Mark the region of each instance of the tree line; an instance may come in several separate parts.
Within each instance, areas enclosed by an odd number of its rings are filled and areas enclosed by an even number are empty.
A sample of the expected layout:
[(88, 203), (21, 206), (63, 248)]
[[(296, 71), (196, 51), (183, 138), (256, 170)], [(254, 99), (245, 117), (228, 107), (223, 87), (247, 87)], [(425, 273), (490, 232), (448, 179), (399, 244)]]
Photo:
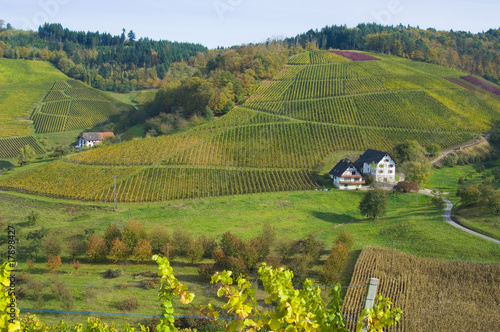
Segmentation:
[(75, 31), (64, 28), (58, 23), (51, 24), (45, 23), (37, 32), (17, 30), (12, 28), (0, 28), (0, 57), (15, 59), (37, 59), (50, 61), (65, 74), (102, 90), (125, 92), (140, 88), (158, 88), (172, 63), (184, 61), (200, 52), (206, 52), (207, 48), (199, 44), (173, 42), (165, 40), (154, 41), (148, 38), (141, 38), (136, 41), (135, 34), (131, 29), (126, 36), (123, 28), (122, 34), (114, 36), (108, 33)]

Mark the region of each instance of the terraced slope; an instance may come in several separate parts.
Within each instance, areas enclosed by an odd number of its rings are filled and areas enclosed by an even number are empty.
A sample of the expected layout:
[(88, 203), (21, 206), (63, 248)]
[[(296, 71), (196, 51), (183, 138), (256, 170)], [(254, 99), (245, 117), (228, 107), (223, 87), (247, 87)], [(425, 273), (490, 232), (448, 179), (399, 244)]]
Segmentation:
[(55, 82), (41, 104), (31, 116), (35, 127), (36, 133), (46, 133), (68, 131), (82, 129), (90, 129), (99, 124), (109, 121), (110, 117), (118, 115), (130, 108), (130, 106), (117, 101), (105, 94), (97, 90), (90, 88), (86, 85), (78, 81), (72, 80)]
[[(356, 54), (315, 51), (301, 54), (290, 59), (290, 64), (272, 80), (263, 83), (242, 107), (237, 107), (223, 117), (182, 134), (132, 141), (75, 155), (57, 166), (62, 170), (67, 164), (67, 174), (77, 176), (78, 165), (104, 170), (105, 174), (120, 173), (117, 186), (117, 199), (124, 202), (139, 202), (269, 191), (306, 189), (315, 187), (310, 170), (317, 169), (330, 155), (345, 151), (361, 151), (367, 148), (389, 150), (396, 144), (408, 139), (417, 139), (425, 146), (436, 142), (445, 148), (471, 140), (489, 129), (495, 120), (500, 119), (500, 97), (487, 91), (469, 90), (460, 77), (466, 74), (451, 69), (384, 56), (378, 61), (359, 61), (374, 58)], [(114, 189), (103, 182), (101, 190), (87, 191), (85, 195), (63, 189), (65, 183), (58, 183), (59, 196), (109, 201)], [(50, 194), (18, 174), (17, 178), (0, 181), (0, 187)], [(39, 167), (38, 171), (41, 177), (46, 170)], [(129, 173), (122, 171), (130, 167), (134, 169)]]

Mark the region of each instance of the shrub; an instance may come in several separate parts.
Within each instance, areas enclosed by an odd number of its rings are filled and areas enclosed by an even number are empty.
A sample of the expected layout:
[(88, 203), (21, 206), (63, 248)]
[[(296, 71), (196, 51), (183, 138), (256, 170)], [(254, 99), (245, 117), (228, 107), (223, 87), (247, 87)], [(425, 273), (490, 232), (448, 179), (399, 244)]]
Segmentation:
[(202, 243), (203, 251), (204, 251), (203, 256), (205, 258), (211, 258), (213, 250), (217, 248), (219, 246), (218, 245), (214, 238), (210, 237), (207, 237), (203, 235), (198, 240)]
[(72, 265), (76, 272), (77, 271), (81, 268), (81, 263), (77, 260), (73, 260)]
[(314, 260), (318, 260), (321, 255), (321, 254), (324, 249), (324, 243), (321, 241), (316, 240), (314, 235), (310, 234), (305, 241), (302, 242), (302, 249), (301, 253), (303, 253), (308, 256), (309, 256)]
[(201, 241), (199, 239), (195, 241), (191, 241), (188, 248), (186, 256), (193, 263), (197, 262), (203, 257), (204, 251), (203, 245)]
[(87, 257), (92, 261), (99, 261), (103, 260), (106, 256), (108, 252), (108, 250), (105, 242), (103, 238), (97, 235), (92, 235), (87, 242), (86, 247), (87, 245)]
[(216, 272), (216, 270), (214, 264), (201, 264), (198, 269), (198, 272), (199, 276), (208, 281), (211, 280), (212, 275)]
[(267, 265), (272, 267), (274, 268), (278, 268), (282, 266), (283, 266), (282, 260), (281, 259), (279, 255), (275, 253), (270, 253), (264, 260)]
[(74, 299), (72, 294), (70, 288), (69, 289), (64, 281), (54, 280), (56, 281), (53, 281), (52, 291), (59, 299), (62, 303), (64, 308), (69, 310), (73, 307), (74, 301)]
[(152, 256), (152, 248), (149, 242), (145, 239), (140, 239), (134, 248), (133, 252), (133, 256), (136, 260), (141, 261), (143, 261), (150, 260)]
[(409, 182), (402, 181), (398, 182), (395, 188), (396, 191), (402, 193), (408, 193), (412, 191), (416, 192), (417, 190), (417, 184), (414, 182)]
[(56, 235), (52, 234), (47, 236), (43, 239), (42, 245), (43, 251), (47, 256), (56, 256), (61, 254), (62, 248), (61, 243), (59, 239)]
[(128, 246), (117, 237), (112, 241), (109, 252), (108, 257), (108, 258), (116, 262), (120, 260), (124, 260), (127, 259), (130, 253)]
[(229, 271), (230, 270), (233, 272), (234, 278), (237, 278), (238, 276), (245, 275), (249, 272), (248, 271), (246, 264), (241, 257), (230, 256), (227, 261)]
[(250, 270), (258, 263), (259, 259), (259, 255), (252, 243), (245, 243), (244, 245), (244, 249), (239, 256), (240, 257), (241, 257), (246, 266), (247, 269)]
[(280, 257), (284, 260), (285, 260), (292, 257), (293, 256), (295, 252), (294, 247), (294, 241), (290, 241), (282, 240), (277, 243), (276, 247), (276, 251)]
[(354, 244), (354, 240), (350, 232), (344, 229), (340, 231), (334, 243), (343, 243), (348, 251), (351, 250), (351, 249)]
[(340, 275), (342, 271), (346, 265), (348, 256), (348, 250), (344, 243), (339, 242), (334, 244), (334, 246), (330, 254), (325, 263), (323, 271), (323, 280), (326, 284), (331, 285), (339, 281)]
[(227, 257), (234, 256), (238, 256), (239, 254), (243, 249), (244, 245), (240, 238), (228, 231), (223, 234), (220, 242), (220, 246), (224, 253)]
[(110, 250), (113, 242), (116, 238), (121, 239), (122, 235), (121, 231), (116, 224), (112, 223), (108, 227), (104, 235), (104, 239), (107, 246)]
[(224, 252), (220, 249), (214, 249), (212, 255), (213, 258), (216, 262), (218, 268), (222, 268), (223, 269), (227, 267), (228, 261), (227, 263), (227, 258)]
[(190, 244), (193, 240), (189, 232), (185, 230), (180, 228), (176, 228), (173, 233), (173, 237), (172, 241), (176, 250), (176, 252), (179, 256), (184, 257), (187, 255), (187, 251)]
[(166, 244), (164, 245), (163, 245), (161, 249), (161, 253), (164, 257), (168, 257), (169, 260), (171, 260), (175, 258), (176, 256), (176, 251), (174, 246), (172, 245)]
[(133, 297), (129, 297), (124, 300), (119, 304), (119, 308), (123, 311), (132, 311), (138, 309), (139, 305), (137, 299)]
[(304, 282), (308, 275), (309, 265), (312, 260), (310, 256), (302, 254), (298, 254), (300, 255), (295, 255), (288, 266), (291, 271), (293, 271), (294, 276), (293, 279), (293, 283), (296, 288), (301, 288)]
[(145, 279), (140, 281), (140, 287), (148, 290), (151, 289), (157, 289), (159, 286), (158, 281), (157, 279), (149, 278), (150, 279)]
[(147, 238), (151, 245), (154, 253), (158, 253), (161, 252), (163, 246), (167, 244), (168, 243), (172, 244), (172, 239), (170, 235), (165, 229), (166, 228), (159, 226), (155, 226), (149, 233)]
[(35, 264), (34, 259), (27, 259), (27, 267), (31, 269), (32, 268), (36, 265)]
[(111, 279), (119, 277), (121, 275), (121, 271), (117, 269), (117, 270), (108, 269), (105, 273), (104, 271), (103, 277), (106, 279)]
[(145, 239), (146, 237), (146, 232), (144, 228), (139, 222), (134, 220), (134, 221), (129, 222), (124, 229), (122, 233), (122, 240), (129, 248), (131, 251), (134, 248), (140, 239)]
[(36, 222), (37, 221), (39, 217), (39, 213), (38, 213), (33, 210), (31, 210), (29, 215), (26, 217), (26, 221), (29, 226), (35, 226)]
[(74, 235), (67, 239), (66, 244), (68, 252), (69, 255), (73, 258), (74, 258), (81, 255), (85, 253), (86, 249), (86, 246), (84, 241), (83, 240), (82, 236)]
[(47, 267), (48, 267), (50, 271), (58, 269), (62, 264), (61, 259), (62, 258), (58, 255), (54, 256), (49, 256), (47, 262)]

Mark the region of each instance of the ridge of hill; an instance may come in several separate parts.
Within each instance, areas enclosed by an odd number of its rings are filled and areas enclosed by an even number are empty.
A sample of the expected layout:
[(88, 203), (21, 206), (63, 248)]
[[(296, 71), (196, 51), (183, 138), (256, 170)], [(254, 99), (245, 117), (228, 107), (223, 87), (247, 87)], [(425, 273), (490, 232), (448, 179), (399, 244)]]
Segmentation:
[[(394, 145), (409, 139), (418, 139), (423, 146), (437, 143), (443, 148), (451, 147), (478, 137), (490, 128), (493, 122), (500, 119), (500, 97), (479, 86), (476, 91), (466, 88), (467, 82), (461, 78), (465, 73), (435, 65), (388, 56), (360, 52), (335, 54), (327, 51), (311, 51), (294, 56), (282, 71), (271, 80), (264, 82), (243, 106), (233, 109), (227, 115), (181, 134), (135, 140), (78, 154), (58, 163), (18, 173), (0, 181), (0, 187), (65, 197), (109, 202), (113, 197), (112, 174), (117, 172), (117, 200), (125, 202), (139, 202), (214, 196), (243, 193), (314, 188), (312, 171), (323, 166), (329, 156), (347, 151), (361, 151), (367, 148), (391, 150)], [(73, 183), (77, 173), (85, 168), (86, 172), (109, 174), (106, 178), (96, 176), (78, 180), (85, 193), (65, 188), (64, 182)], [(380, 61), (351, 61), (352, 56), (357, 59), (375, 57)], [(45, 182), (57, 181), (58, 186), (51, 186)]]

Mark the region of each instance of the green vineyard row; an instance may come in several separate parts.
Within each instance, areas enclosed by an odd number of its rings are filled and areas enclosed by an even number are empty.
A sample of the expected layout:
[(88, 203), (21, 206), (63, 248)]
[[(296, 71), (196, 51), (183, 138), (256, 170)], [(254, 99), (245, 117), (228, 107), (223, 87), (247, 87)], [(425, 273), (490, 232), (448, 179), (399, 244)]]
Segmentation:
[(14, 158), (18, 156), (22, 147), (28, 145), (34, 150), (36, 154), (43, 154), (44, 150), (38, 145), (34, 137), (30, 136), (26, 136), (22, 137), (10, 138), (4, 139), (0, 139), (0, 158)]

